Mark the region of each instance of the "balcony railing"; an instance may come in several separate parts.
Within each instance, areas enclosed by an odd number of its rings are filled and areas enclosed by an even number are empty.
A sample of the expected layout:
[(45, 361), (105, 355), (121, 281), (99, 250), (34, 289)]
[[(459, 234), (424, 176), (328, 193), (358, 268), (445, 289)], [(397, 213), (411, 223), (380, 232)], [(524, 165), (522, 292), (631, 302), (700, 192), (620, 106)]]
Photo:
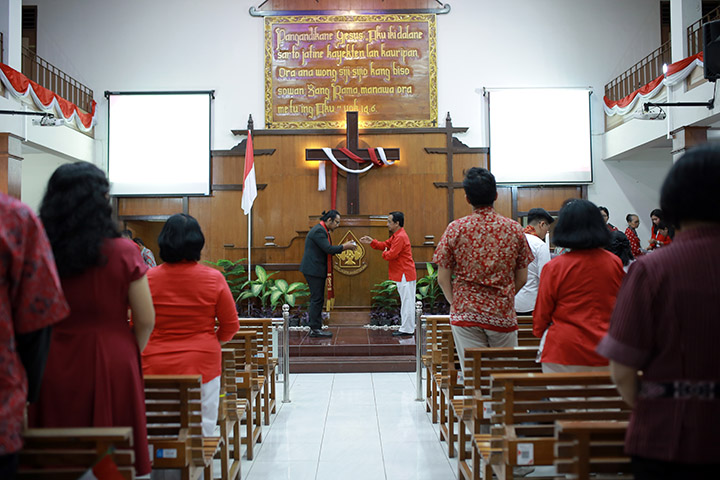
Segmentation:
[(61, 97), (73, 103), (86, 112), (92, 112), (93, 91), (70, 76), (40, 57), (30, 50), (22, 47), (22, 73), (31, 80), (59, 95)]
[(688, 27), (687, 26), (688, 49), (688, 56), (695, 55), (703, 50), (703, 32), (702, 25), (708, 22), (720, 19), (720, 6), (704, 16), (699, 20)]
[(619, 100), (624, 97), (663, 74), (663, 64), (667, 64), (671, 63), (671, 43), (668, 41), (652, 52), (625, 72), (613, 80), (605, 86), (605, 96), (612, 100)]

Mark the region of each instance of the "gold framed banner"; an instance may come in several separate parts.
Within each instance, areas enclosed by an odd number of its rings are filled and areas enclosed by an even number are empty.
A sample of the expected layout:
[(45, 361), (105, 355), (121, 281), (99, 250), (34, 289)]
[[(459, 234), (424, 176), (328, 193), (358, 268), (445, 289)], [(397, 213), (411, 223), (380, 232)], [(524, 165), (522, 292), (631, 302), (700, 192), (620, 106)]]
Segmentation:
[(359, 111), (359, 128), (404, 128), (437, 126), (436, 21), (433, 14), (394, 14), (390, 15), (285, 16), (265, 17), (265, 129), (300, 129), (345, 128), (345, 111)]

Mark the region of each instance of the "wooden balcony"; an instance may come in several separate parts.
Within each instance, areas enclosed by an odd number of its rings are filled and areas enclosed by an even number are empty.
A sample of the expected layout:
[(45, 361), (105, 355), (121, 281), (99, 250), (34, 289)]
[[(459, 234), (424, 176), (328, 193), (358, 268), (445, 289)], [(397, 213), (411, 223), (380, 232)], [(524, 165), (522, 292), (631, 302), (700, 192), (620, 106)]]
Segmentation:
[(22, 73), (31, 80), (48, 89), (74, 104), (83, 111), (88, 113), (92, 111), (93, 94), (92, 90), (37, 55), (29, 49), (22, 47)]

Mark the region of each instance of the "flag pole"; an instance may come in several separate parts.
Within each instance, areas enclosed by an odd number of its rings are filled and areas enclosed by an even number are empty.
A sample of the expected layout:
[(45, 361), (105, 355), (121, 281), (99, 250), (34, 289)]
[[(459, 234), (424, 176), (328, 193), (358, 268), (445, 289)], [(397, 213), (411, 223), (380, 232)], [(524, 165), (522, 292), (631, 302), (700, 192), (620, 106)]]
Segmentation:
[[(252, 269), (251, 258), (251, 229), (252, 221), (251, 223), (252, 211), (252, 207), (247, 215), (248, 223), (247, 227), (248, 235), (247, 243), (248, 247), (248, 282), (252, 281), (251, 280), (251, 273)], [(251, 314), (250, 309), (251, 302), (248, 300), (248, 317)]]

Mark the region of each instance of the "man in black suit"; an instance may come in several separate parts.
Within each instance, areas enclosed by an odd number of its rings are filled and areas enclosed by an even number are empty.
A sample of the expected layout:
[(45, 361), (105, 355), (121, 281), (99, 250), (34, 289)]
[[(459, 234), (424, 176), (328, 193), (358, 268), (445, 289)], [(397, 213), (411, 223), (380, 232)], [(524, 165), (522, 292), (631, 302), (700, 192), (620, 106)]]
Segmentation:
[(331, 245), (330, 233), (340, 225), (340, 214), (336, 209), (328, 212), (323, 212), (319, 223), (312, 228), (307, 235), (305, 242), (305, 248), (300, 270), (304, 274), (310, 290), (309, 323), (311, 329), (310, 337), (332, 337), (332, 332), (323, 332), (321, 314), (323, 304), (326, 284), (332, 265), (330, 261), (330, 255), (338, 254), (345, 250), (350, 250), (356, 248), (356, 243), (352, 241), (336, 246)]

